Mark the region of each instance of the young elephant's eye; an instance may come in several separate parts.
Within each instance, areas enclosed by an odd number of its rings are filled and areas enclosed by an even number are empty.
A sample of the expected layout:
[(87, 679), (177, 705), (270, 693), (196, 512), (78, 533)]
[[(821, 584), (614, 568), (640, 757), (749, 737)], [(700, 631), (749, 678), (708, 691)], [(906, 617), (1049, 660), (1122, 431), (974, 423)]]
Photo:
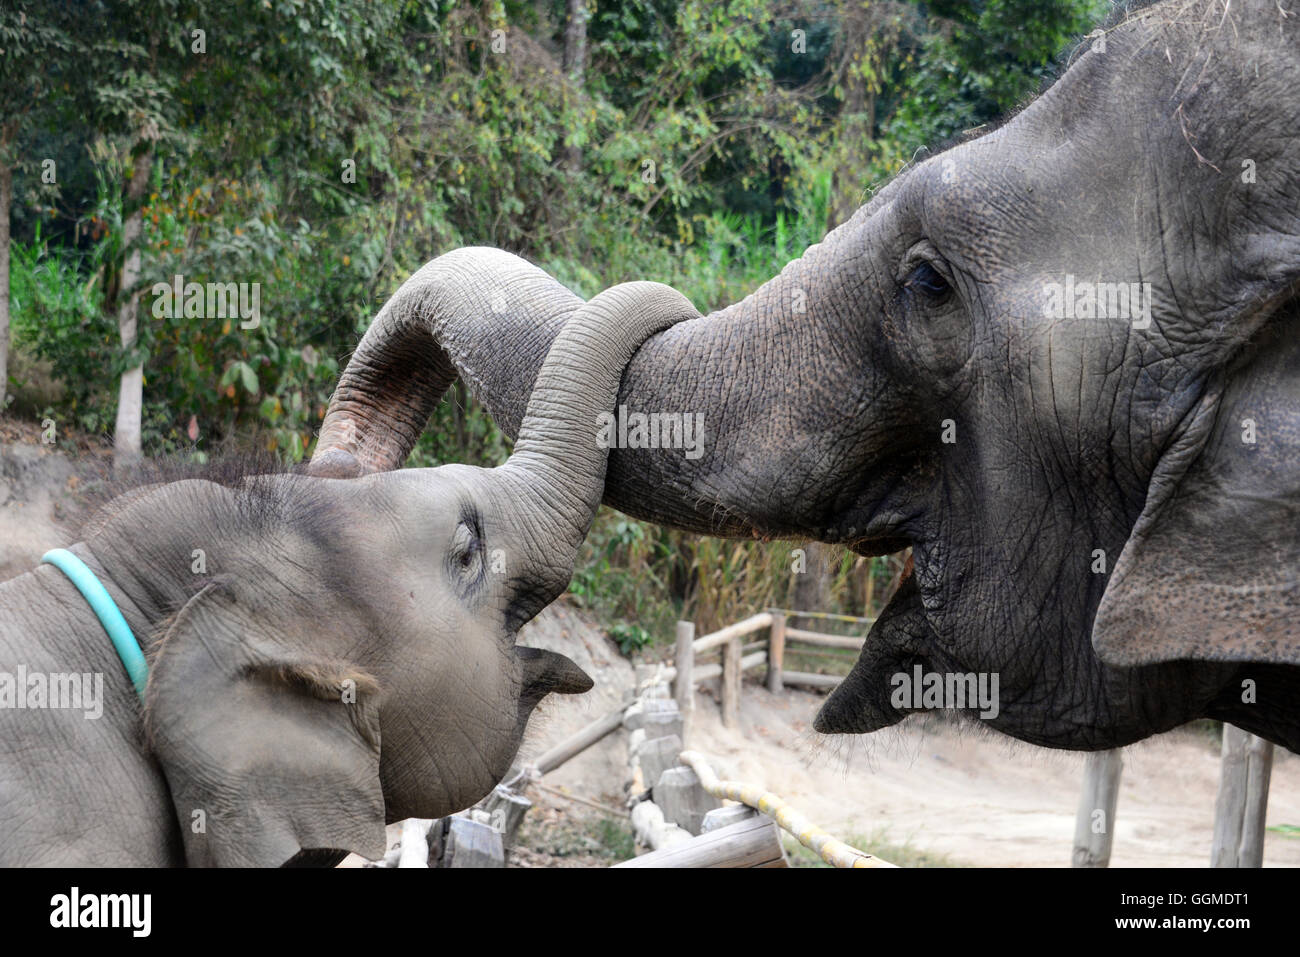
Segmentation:
[(929, 262), (921, 262), (916, 265), (906, 279), (905, 286), (910, 289), (921, 293), (933, 300), (939, 300), (945, 297), (951, 289), (947, 280)]
[(461, 522), (457, 527), (453, 537), (451, 549), (451, 562), (461, 571), (468, 571), (473, 567), (481, 552), (481, 541), (473, 528), (465, 522)]

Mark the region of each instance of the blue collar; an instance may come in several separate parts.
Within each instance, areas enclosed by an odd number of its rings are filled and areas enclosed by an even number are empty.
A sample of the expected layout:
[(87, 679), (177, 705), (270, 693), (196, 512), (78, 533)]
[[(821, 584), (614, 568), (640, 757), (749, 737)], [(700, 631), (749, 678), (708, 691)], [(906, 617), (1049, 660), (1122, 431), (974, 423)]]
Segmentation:
[(120, 610), (104, 586), (86, 564), (74, 554), (66, 549), (59, 548), (49, 551), (42, 557), (41, 562), (53, 565), (62, 571), (86, 599), (110, 638), (139, 696), (143, 701), (148, 675), (148, 665), (137, 641)]

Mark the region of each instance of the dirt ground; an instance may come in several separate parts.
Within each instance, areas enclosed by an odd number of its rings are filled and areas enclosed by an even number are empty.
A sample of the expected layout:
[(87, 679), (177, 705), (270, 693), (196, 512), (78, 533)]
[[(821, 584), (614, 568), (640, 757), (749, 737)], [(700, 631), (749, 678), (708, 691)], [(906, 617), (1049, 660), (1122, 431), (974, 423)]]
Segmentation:
[[(794, 690), (773, 696), (755, 681), (745, 682), (739, 729), (722, 728), (715, 696), (706, 685), (697, 695), (694, 728), (687, 745), (710, 756), (719, 775), (759, 784), (779, 794), (825, 828), (847, 840), (897, 845), (931, 853), (950, 865), (1069, 866), (1084, 756), (1035, 748), (978, 728), (951, 725), (933, 716), (916, 716), (896, 728), (861, 738), (820, 739), (810, 729), (821, 696)], [(1112, 866), (1205, 866), (1209, 859), (1219, 768), (1218, 746), (1208, 732), (1188, 727), (1125, 749)], [(545, 778), (530, 795), (536, 805), (524, 824), (523, 845), (511, 862), (518, 866), (605, 866), (632, 853), (626, 823), (617, 816), (625, 801), (626, 733), (618, 731)], [(33, 568), (45, 549), (70, 542), (78, 509), (78, 473), (61, 452), (39, 444), (39, 431), (0, 417), (0, 580)], [(580, 697), (553, 696), (543, 702), (531, 724), (520, 757), (534, 756), (579, 728), (616, 708), (635, 683), (632, 665), (584, 614), (561, 600), (525, 628), (521, 641), (567, 653), (596, 680), (596, 689)], [(1300, 756), (1276, 751), (1267, 821), (1270, 828), (1300, 825)], [(1266, 838), (1265, 866), (1300, 866), (1300, 838), (1271, 829)]]
[[(915, 716), (895, 728), (867, 736), (824, 739), (810, 729), (822, 695), (790, 689), (773, 696), (757, 680), (746, 681), (741, 698), (741, 727), (723, 728), (716, 698), (705, 685), (697, 694), (694, 728), (687, 745), (708, 755), (720, 776), (759, 784), (775, 792), (838, 837), (881, 845), (902, 845), (959, 866), (1069, 866), (1085, 755), (1040, 748), (965, 724), (954, 724), (935, 716)], [(1219, 771), (1219, 746), (1209, 731), (1191, 725), (1125, 749), (1111, 866), (1204, 867), (1209, 863)], [(526, 741), (525, 752), (536, 754), (617, 704), (617, 686), (631, 688), (632, 676), (613, 646), (573, 610), (559, 603), (532, 624), (547, 646), (569, 653), (597, 679), (597, 690), (580, 699), (548, 698)], [(544, 784), (578, 797), (622, 807), (627, 734), (618, 732), (543, 780)], [(1267, 826), (1300, 825), (1300, 757), (1278, 748), (1274, 760)], [(1266, 837), (1265, 866), (1300, 866), (1300, 839), (1271, 829)], [(595, 811), (573, 802), (567, 812), (574, 821), (588, 820)], [(532, 796), (563, 815), (565, 801), (547, 793)]]

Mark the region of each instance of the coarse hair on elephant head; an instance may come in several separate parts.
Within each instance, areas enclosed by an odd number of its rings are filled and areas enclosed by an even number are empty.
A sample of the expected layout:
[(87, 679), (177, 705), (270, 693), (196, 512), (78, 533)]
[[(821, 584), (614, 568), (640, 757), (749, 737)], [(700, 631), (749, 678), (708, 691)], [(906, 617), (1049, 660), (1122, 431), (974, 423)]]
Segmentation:
[[(685, 298), (665, 285), (633, 282), (611, 288), (574, 311), (549, 347), (511, 456), (492, 470), (457, 465), (379, 473), (347, 480), (303, 474), (265, 474), (219, 483), (198, 479), (147, 484), (109, 503), (75, 549), (111, 590), (136, 634), (147, 638), (150, 667), (143, 722), (149, 754), (166, 781), (185, 862), (200, 865), (273, 865), (353, 851), (375, 859), (385, 852), (385, 823), (410, 817), (435, 818), (468, 807), (491, 791), (509, 770), (533, 709), (548, 693), (584, 693), (592, 680), (566, 656), (516, 644), (517, 630), (566, 589), (576, 556), (601, 499), (608, 449), (596, 440), (602, 417), (610, 413), (625, 366), (646, 337), (696, 313)], [(95, 616), (60, 571), (47, 566), (0, 586), (0, 649), (35, 641), (43, 628), (63, 661), (79, 646), (96, 656), (113, 655)], [(138, 721), (139, 707), (119, 664), (106, 711)], [(123, 790), (146, 790), (147, 782), (130, 782)], [(0, 744), (0, 761), (16, 758)]]
[[(1293, 702), (1300, 647), (1300, 299), (1300, 20), (1270, 0), (1170, 0), (1128, 14), (1080, 48), (1056, 83), (1004, 124), (907, 168), (856, 213), (743, 301), (654, 336), (631, 362), (617, 400), (630, 409), (683, 409), (701, 413), (711, 442), (697, 460), (634, 447), (612, 452), (604, 500), (637, 517), (715, 535), (810, 537), (874, 556), (913, 546), (916, 579), (875, 626), (857, 670), (823, 706), (816, 727), (825, 732), (870, 732), (903, 716), (879, 705), (904, 658), (936, 671), (999, 674), (1001, 707), (989, 725), (1036, 744), (1077, 749), (1114, 748), (1203, 715), (1225, 719), (1300, 749), (1300, 713)], [(407, 456), (444, 384), (458, 373), (508, 433), (516, 431), (533, 368), (579, 299), (540, 270), (505, 252), (471, 247), (435, 258), (395, 296), (360, 342), (329, 407), (316, 456), (322, 466), (339, 456), (361, 471), (393, 468)]]

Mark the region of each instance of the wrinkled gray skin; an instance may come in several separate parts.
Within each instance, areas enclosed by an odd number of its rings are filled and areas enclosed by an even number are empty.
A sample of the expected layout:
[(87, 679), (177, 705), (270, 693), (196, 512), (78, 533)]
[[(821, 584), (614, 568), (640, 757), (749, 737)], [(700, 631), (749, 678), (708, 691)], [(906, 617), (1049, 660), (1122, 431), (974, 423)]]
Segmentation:
[[(874, 627), (855, 671), (825, 703), (815, 723), (820, 732), (872, 732), (904, 717), (890, 704), (891, 676), (920, 662), (927, 671), (999, 672), (1001, 707), (992, 727), (1039, 745), (1076, 749), (1119, 747), (1203, 715), (1227, 720), (1295, 750), (1300, 749), (1300, 425), (1300, 17), (1271, 1), (1160, 3), (1107, 30), (1106, 45), (1080, 48), (1061, 80), (1004, 125), (906, 170), (835, 231), (742, 302), (653, 337), (631, 362), (618, 399), (632, 410), (703, 412), (706, 453), (694, 461), (662, 448), (613, 452), (604, 501), (643, 519), (714, 534), (819, 538), (872, 556), (914, 546), (915, 570)], [(458, 372), (507, 431), (514, 432), (533, 373), (552, 336), (580, 301), (539, 270), (498, 250), (458, 249), (422, 270), (420, 297), (396, 306), (365, 335), (332, 400), (313, 467), (328, 473), (391, 469), (403, 462), (446, 381)], [(1152, 324), (1143, 330), (1124, 318), (1051, 318), (1046, 283), (1093, 282), (1152, 283)], [(509, 308), (488, 314), (476, 305), (495, 296)], [(1255, 443), (1244, 443), (1244, 419), (1255, 421)], [(956, 442), (942, 441), (948, 419)]]
[[(534, 705), (549, 692), (583, 693), (592, 681), (562, 655), (515, 646), (516, 630), (567, 587), (575, 555), (601, 499), (607, 452), (594, 442), (597, 414), (610, 410), (626, 362), (647, 336), (695, 312), (683, 297), (663, 285), (635, 283), (613, 288), (576, 312), (550, 350), (512, 457), (493, 471), (457, 466), (379, 474), (349, 481), (294, 475), (264, 476), (231, 488), (196, 480), (151, 486), (114, 500), (74, 550), (105, 584), (152, 659), (144, 712), (104, 631), (64, 573), (47, 565), (0, 585), (0, 671), (102, 673), (103, 714), (91, 720), (80, 710), (0, 710), (0, 865), (274, 865), (338, 859), (318, 848), (383, 856), (386, 821), (444, 815), (475, 803), (506, 774)], [(207, 574), (194, 573), (194, 549), (203, 549)]]

